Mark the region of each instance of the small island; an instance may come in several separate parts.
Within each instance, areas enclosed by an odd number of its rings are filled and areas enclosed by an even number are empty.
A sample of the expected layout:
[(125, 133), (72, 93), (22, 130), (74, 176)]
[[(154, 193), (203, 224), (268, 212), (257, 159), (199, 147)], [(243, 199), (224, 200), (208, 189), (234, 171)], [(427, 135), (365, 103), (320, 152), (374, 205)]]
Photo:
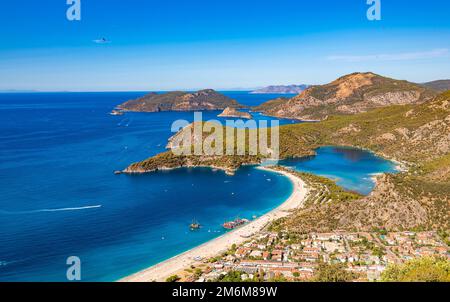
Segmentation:
[(239, 111), (235, 108), (227, 107), (222, 113), (217, 116), (220, 117), (228, 117), (246, 119), (251, 119), (253, 118), (251, 114), (247, 112), (243, 112)]

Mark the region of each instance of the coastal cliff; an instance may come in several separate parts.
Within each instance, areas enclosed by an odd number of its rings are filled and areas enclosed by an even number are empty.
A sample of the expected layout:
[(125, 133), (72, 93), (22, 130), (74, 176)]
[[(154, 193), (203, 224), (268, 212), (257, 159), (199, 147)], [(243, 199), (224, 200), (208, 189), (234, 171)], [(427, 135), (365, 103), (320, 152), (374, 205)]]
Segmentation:
[(277, 102), (271, 101), (259, 107), (264, 109), (264, 114), (284, 118), (292, 118), (306, 120), (323, 120), (332, 115), (346, 115), (366, 112), (373, 109), (396, 105), (419, 104), (431, 99), (436, 95), (436, 92), (420, 85), (404, 81), (396, 80), (380, 76), (369, 71), (368, 73), (355, 73), (344, 76), (326, 85), (313, 86), (305, 90), (299, 95), (284, 102), (279, 101)]
[(135, 100), (128, 101), (118, 106), (117, 108), (124, 111), (143, 112), (179, 111), (211, 110), (222, 110), (228, 107), (233, 108), (240, 108), (244, 107), (236, 101), (211, 89), (206, 89), (194, 93), (190, 93), (178, 91), (161, 94), (151, 93)]

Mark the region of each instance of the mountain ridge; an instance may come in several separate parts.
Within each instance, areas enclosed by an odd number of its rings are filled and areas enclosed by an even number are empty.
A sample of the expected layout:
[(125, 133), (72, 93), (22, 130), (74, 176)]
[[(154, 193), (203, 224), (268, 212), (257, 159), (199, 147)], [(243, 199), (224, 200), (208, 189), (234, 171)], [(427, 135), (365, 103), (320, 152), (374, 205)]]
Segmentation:
[(421, 85), (428, 88), (435, 90), (439, 92), (444, 92), (448, 90), (450, 90), (450, 79), (446, 79), (448, 80), (439, 80), (423, 83)]
[(255, 90), (250, 93), (252, 94), (298, 94), (302, 92), (307, 89), (311, 85), (302, 84), (298, 85), (292, 84), (294, 85), (272, 85), (258, 89)]
[(289, 118), (307, 120), (324, 120), (331, 115), (345, 115), (366, 112), (373, 109), (394, 105), (416, 104), (424, 102), (433, 98), (437, 93), (429, 88), (413, 83), (384, 77), (371, 72), (359, 73), (359, 72), (343, 76), (328, 84), (312, 86), (307, 89), (300, 94), (290, 99), (286, 102), (278, 102), (268, 101), (273, 103), (269, 106), (267, 102), (258, 107), (265, 109), (263, 113), (267, 115), (283, 118)]
[(181, 111), (210, 110), (223, 110), (228, 107), (233, 108), (243, 108), (244, 106), (240, 104), (235, 100), (228, 97), (212, 89), (206, 89), (191, 93), (180, 91), (176, 91), (160, 94), (153, 92), (137, 99), (128, 101), (117, 106), (117, 108), (124, 111), (141, 112)]

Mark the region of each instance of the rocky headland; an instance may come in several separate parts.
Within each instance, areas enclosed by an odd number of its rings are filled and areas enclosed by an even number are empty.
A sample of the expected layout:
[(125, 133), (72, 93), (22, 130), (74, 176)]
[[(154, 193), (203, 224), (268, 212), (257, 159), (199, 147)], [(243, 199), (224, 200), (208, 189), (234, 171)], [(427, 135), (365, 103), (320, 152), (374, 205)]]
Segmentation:
[(236, 118), (247, 119), (251, 119), (253, 118), (251, 114), (247, 112), (238, 111), (236, 108), (227, 107), (222, 113), (217, 116), (220, 117), (227, 117)]

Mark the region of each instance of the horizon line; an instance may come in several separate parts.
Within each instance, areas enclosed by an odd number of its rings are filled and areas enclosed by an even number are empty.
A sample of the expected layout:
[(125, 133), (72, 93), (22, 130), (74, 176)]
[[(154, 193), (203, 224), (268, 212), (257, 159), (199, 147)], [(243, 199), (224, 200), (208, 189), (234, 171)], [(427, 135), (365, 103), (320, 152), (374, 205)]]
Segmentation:
[[(177, 91), (190, 92), (194, 92), (207, 89), (211, 89), (217, 91), (252, 91), (273, 86), (281, 86), (304, 85), (312, 86), (319, 85), (323, 85), (327, 83), (317, 84), (290, 84), (270, 84), (262, 86), (250, 87), (232, 87), (228, 88), (224, 87), (218, 88), (184, 88), (162, 89), (135, 89), (113, 90), (107, 90), (109, 89), (101, 90), (102, 89), (96, 90), (47, 90), (25, 89), (0, 89), (0, 93), (86, 93), (125, 92), (170, 92)], [(423, 82), (418, 82), (405, 80), (414, 84), (420, 84), (418, 85), (439, 81), (450, 81), (450, 77), (444, 78), (435, 79)]]
[(189, 92), (194, 92), (207, 89), (211, 89), (217, 91), (242, 91), (244, 92), (249, 91), (253, 91), (260, 88), (244, 88), (240, 89), (234, 88), (222, 88), (218, 89), (212, 88), (196, 88), (194, 89), (171, 89), (169, 90), (161, 89), (139, 90), (141, 89), (133, 90), (18, 90), (0, 90), (0, 93), (12, 93), (10, 94), (17, 93), (101, 93), (112, 92), (110, 93), (117, 92), (172, 92), (176, 91)]

